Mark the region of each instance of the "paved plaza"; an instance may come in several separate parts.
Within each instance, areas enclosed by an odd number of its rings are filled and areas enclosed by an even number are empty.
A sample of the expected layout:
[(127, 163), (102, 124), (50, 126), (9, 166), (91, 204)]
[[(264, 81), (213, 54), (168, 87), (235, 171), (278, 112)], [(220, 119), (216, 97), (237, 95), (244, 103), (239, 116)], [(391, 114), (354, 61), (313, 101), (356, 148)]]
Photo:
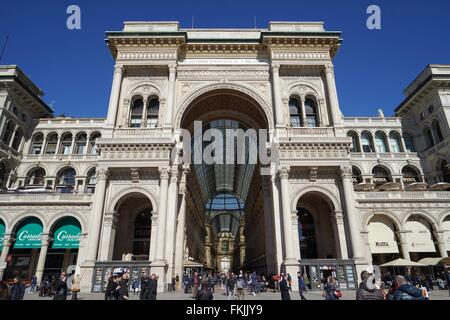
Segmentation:
[[(266, 293), (262, 293), (255, 296), (249, 293), (246, 294), (245, 299), (247, 301), (272, 300), (281, 300), (280, 292), (274, 293), (270, 291)], [(158, 300), (193, 300), (191, 294), (185, 294), (180, 292), (166, 293), (158, 293)], [(432, 291), (430, 295), (431, 299), (429, 300), (450, 300), (449, 294), (447, 290), (442, 290), (438, 291)], [(79, 300), (104, 300), (104, 294), (94, 293), (79, 293)], [(304, 295), (309, 300), (324, 300), (321, 291), (310, 291)], [(355, 300), (356, 291), (343, 291), (343, 296), (340, 300)], [(224, 290), (217, 288), (214, 295), (214, 300), (227, 300)], [(38, 294), (26, 294), (25, 300), (51, 300), (51, 298), (43, 297), (39, 297)], [(299, 294), (294, 292), (295, 293), (291, 293), (291, 300), (300, 300)], [(130, 300), (139, 300), (139, 295), (134, 295), (130, 291)], [(70, 299), (69, 295), (68, 299)]]

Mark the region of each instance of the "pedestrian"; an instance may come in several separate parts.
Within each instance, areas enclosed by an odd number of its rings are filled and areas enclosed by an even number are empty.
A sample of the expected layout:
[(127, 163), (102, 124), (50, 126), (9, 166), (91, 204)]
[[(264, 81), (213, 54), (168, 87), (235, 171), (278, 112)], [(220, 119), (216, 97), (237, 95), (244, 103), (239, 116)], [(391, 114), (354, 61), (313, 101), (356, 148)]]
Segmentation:
[(36, 275), (34, 275), (31, 280), (30, 294), (31, 293), (35, 293), (36, 291), (37, 282), (37, 278)]
[(241, 272), (237, 278), (236, 283), (236, 291), (237, 299), (240, 300), (244, 300), (245, 296), (245, 286), (246, 286), (244, 277), (242, 271)]
[(137, 295), (138, 294), (139, 286), (139, 282), (137, 277), (135, 277), (132, 281), (132, 282), (131, 286), (132, 284), (133, 295)]
[(290, 274), (288, 272), (287, 274), (287, 280), (289, 291), (293, 292), (292, 291), (292, 278)]
[(81, 278), (79, 274), (75, 276), (72, 281), (72, 289), (71, 287), (72, 295), (72, 300), (77, 300), (78, 293), (80, 292), (80, 288)]
[(59, 278), (59, 279), (56, 280), (55, 285), (55, 295), (53, 298), (53, 300), (66, 300), (67, 298), (68, 291), (67, 282), (67, 274), (64, 272), (62, 272)]
[(328, 276), (324, 285), (324, 290), (323, 295), (325, 298), (325, 300), (337, 300), (341, 297), (341, 293), (339, 289), (337, 287), (336, 280), (333, 276)]
[(287, 279), (284, 274), (281, 274), (279, 285), (281, 296), (281, 300), (291, 300), (289, 292), (289, 285)]
[(251, 291), (253, 296), (256, 296), (256, 291), (257, 279), (256, 272), (253, 272), (251, 275), (250, 279)]
[(235, 300), (236, 296), (236, 280), (234, 274), (235, 273), (230, 273), (230, 274), (227, 280), (226, 279), (226, 284), (227, 300)]
[(194, 274), (193, 281), (193, 285), (192, 296), (195, 300), (196, 299), (198, 291), (198, 290), (200, 283), (200, 278), (198, 273), (196, 271)]
[(300, 271), (297, 273), (299, 289), (299, 293), (301, 300), (307, 300), (304, 294), (306, 290), (304, 278)]
[(146, 293), (145, 300), (157, 300), (157, 278), (155, 274), (152, 274), (150, 278), (147, 281), (146, 288)]
[(178, 274), (176, 274), (175, 278), (176, 288), (175, 288), (178, 293), (180, 290), (180, 278)]
[(10, 300), (19, 301), (17, 300), (22, 300), (24, 299), (25, 291), (25, 285), (24, 285), (22, 280), (18, 277), (14, 277), (14, 282), (10, 289)]
[(117, 286), (117, 282), (114, 276), (111, 275), (108, 279), (108, 281), (105, 293), (105, 300), (115, 300), (115, 296), (114, 294)]
[(147, 284), (149, 279), (147, 275), (148, 274), (144, 272), (141, 274), (140, 281), (140, 300), (145, 300), (146, 292), (147, 288)]
[(450, 268), (447, 268), (445, 275), (446, 277), (447, 285), (449, 292), (449, 297), (450, 295)]
[(206, 279), (202, 283), (201, 289), (198, 293), (196, 297), (196, 300), (213, 300), (213, 293), (211, 292), (211, 288)]
[(388, 300), (425, 300), (422, 294), (422, 290), (418, 288), (412, 284), (408, 282), (404, 276), (399, 275), (395, 279), (395, 285), (392, 286), (396, 289), (388, 293)]
[(370, 274), (366, 271), (361, 272), (361, 277), (362, 281), (359, 286), (356, 293), (356, 300), (384, 300), (384, 296), (382, 292), (379, 288), (376, 287), (375, 279), (374, 275)]
[(5, 282), (1, 281), (0, 282), (0, 300), (9, 300), (10, 293), (9, 290), (8, 286)]
[(127, 281), (126, 274), (119, 274), (117, 278), (117, 286), (115, 290), (115, 296), (117, 300), (127, 300), (129, 299), (128, 286)]

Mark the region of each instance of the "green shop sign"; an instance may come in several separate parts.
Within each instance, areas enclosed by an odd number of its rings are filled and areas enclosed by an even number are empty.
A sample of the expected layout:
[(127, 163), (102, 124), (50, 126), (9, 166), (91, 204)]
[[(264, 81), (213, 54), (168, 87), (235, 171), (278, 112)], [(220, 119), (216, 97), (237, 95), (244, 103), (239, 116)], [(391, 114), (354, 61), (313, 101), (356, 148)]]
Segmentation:
[(14, 246), (15, 249), (23, 249), (36, 248), (40, 248), (42, 243), (41, 238), (43, 230), (42, 225), (38, 219), (29, 219), (22, 223), (21, 226), (16, 233), (16, 238)]
[(65, 218), (61, 222), (57, 224), (53, 233), (53, 241), (52, 248), (59, 249), (75, 249), (79, 248), (79, 245), (81, 237), (81, 229), (80, 225), (76, 219), (70, 218)]
[(0, 219), (0, 252), (2, 251), (3, 247), (3, 243), (5, 231), (6, 227), (5, 229), (5, 224)]

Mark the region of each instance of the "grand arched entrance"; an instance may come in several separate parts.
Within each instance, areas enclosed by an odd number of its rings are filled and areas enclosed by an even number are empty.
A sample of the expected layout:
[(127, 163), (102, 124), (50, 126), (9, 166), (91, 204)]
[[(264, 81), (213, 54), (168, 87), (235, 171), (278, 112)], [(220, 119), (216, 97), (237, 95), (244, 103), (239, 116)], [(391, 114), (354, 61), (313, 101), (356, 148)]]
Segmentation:
[[(262, 164), (258, 156), (258, 145), (268, 141), (269, 137), (261, 138), (258, 134), (261, 129), (267, 132), (270, 127), (270, 116), (255, 99), (237, 90), (220, 89), (208, 92), (195, 99), (186, 109), (181, 119), (181, 128), (188, 130), (193, 137), (191, 142), (192, 150), (186, 196), (186, 222), (185, 261), (194, 261), (203, 265), (205, 270), (221, 272), (244, 270), (256, 272), (267, 275), (278, 272), (280, 266), (276, 259), (276, 246), (270, 188), (270, 178), (261, 174)], [(239, 150), (239, 139), (233, 133), (243, 132), (244, 150)]]

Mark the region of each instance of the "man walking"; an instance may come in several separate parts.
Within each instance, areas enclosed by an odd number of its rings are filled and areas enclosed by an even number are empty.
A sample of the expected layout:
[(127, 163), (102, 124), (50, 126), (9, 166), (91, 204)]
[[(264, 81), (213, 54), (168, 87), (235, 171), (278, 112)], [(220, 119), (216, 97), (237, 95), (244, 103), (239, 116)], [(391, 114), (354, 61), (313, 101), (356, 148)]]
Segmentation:
[(146, 289), (146, 294), (145, 299), (148, 300), (157, 300), (157, 278), (155, 274), (152, 274), (150, 278), (150, 279), (147, 280)]
[(241, 272), (238, 277), (236, 282), (237, 298), (239, 300), (244, 300), (245, 296), (245, 280), (242, 272)]
[(31, 284), (30, 293), (35, 293), (37, 284), (37, 278), (35, 275), (32, 277)]
[(226, 281), (226, 289), (228, 300), (235, 300), (235, 293), (236, 281), (235, 277), (233, 273), (230, 273), (230, 274), (227, 280)]
[(59, 279), (57, 280), (56, 281), (55, 286), (55, 290), (56, 292), (54, 297), (53, 300), (66, 300), (67, 298), (68, 291), (67, 280), (67, 274), (64, 272), (62, 272)]
[(299, 292), (301, 300), (307, 300), (304, 294), (306, 290), (306, 288), (304, 278), (300, 271), (299, 273), (298, 271), (297, 276), (298, 276)]

